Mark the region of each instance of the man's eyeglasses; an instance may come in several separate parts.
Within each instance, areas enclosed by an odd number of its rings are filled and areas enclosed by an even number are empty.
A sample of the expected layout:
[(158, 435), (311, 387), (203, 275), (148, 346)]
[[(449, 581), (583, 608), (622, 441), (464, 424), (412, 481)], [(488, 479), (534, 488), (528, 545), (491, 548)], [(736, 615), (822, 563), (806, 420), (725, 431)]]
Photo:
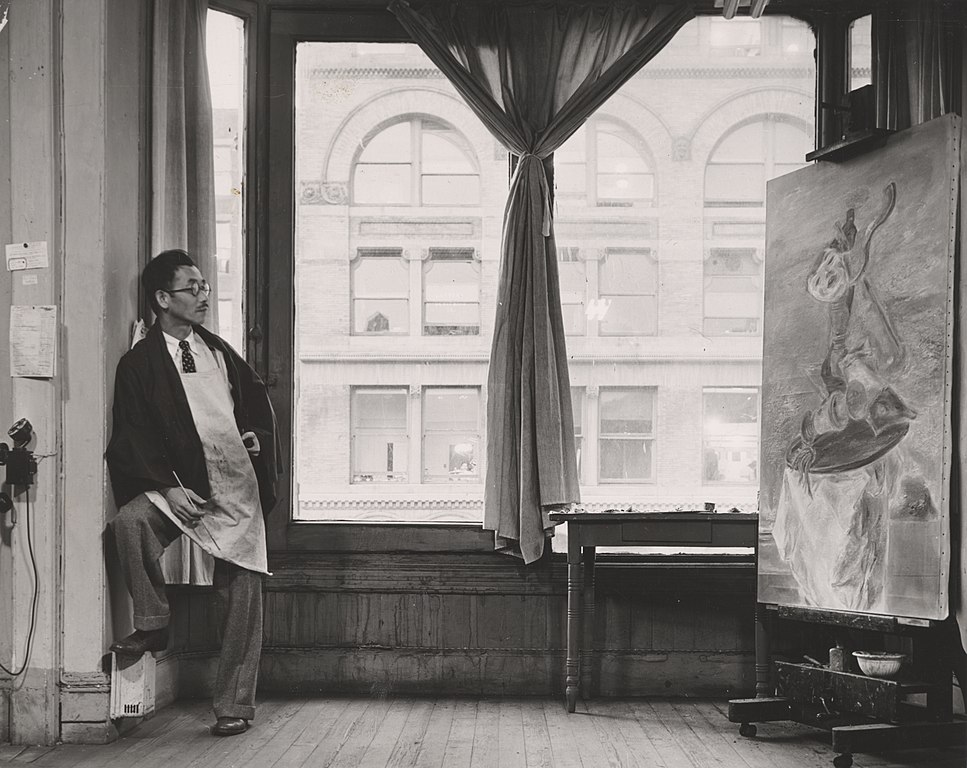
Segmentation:
[(181, 292), (189, 292), (196, 298), (200, 291), (207, 296), (211, 293), (211, 287), (207, 280), (202, 280), (200, 283), (192, 281), (187, 287), (176, 289), (161, 289), (170, 294)]

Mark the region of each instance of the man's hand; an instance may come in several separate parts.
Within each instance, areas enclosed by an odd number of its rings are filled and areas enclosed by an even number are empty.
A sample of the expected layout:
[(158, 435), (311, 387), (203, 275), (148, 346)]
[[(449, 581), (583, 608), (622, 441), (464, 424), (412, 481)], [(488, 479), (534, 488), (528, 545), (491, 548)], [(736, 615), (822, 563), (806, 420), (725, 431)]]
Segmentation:
[(169, 487), (162, 492), (173, 513), (188, 527), (192, 528), (196, 527), (205, 513), (204, 506), (207, 502), (190, 489), (183, 490), (179, 487)]
[(260, 444), (255, 432), (249, 431), (242, 434), (241, 436), (243, 444), (248, 452), (251, 456), (258, 456), (260, 452)]

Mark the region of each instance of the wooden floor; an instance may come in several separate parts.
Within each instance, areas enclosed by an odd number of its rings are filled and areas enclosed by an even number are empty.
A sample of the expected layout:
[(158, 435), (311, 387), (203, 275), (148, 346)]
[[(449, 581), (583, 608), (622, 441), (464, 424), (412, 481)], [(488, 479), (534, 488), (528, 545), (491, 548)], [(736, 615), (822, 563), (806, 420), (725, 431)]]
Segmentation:
[[(261, 701), (253, 727), (245, 735), (214, 739), (207, 730), (213, 719), (208, 701), (178, 702), (145, 721), (114, 744), (102, 746), (61, 745), (56, 747), (0, 746), (0, 764), (58, 768), (242, 768), (321, 768), (328, 766), (350, 768), (419, 767), (452, 768), (663, 768), (807, 768), (832, 766), (833, 755), (821, 732), (791, 723), (760, 724), (756, 739), (743, 738), (726, 718), (726, 701), (631, 699), (601, 699), (578, 704), (579, 711), (568, 716), (560, 699), (345, 698), (274, 698)], [(965, 768), (967, 753), (964, 749), (927, 749), (886, 754), (854, 754), (854, 767), (927, 766), (934, 768)]]

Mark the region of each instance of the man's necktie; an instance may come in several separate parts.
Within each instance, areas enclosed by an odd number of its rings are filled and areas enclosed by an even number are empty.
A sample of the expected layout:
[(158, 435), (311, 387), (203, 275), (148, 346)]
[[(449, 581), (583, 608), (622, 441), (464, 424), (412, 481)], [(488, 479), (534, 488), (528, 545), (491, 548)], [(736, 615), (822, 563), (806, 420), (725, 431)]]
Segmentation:
[(182, 351), (182, 371), (185, 373), (192, 373), (196, 372), (196, 365), (187, 340), (183, 340), (179, 342), (179, 346)]

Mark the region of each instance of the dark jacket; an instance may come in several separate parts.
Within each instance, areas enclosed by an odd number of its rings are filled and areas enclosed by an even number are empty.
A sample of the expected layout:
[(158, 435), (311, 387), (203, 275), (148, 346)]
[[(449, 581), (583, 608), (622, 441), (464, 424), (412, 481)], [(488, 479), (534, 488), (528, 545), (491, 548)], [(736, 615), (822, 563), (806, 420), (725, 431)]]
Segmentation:
[[(144, 338), (123, 356), (117, 365), (113, 411), (113, 429), (106, 455), (117, 505), (122, 506), (142, 492), (176, 486), (175, 471), (183, 484), (206, 499), (211, 493), (202, 445), (196, 430), (181, 380), (168, 351), (159, 324), (155, 323)], [(257, 435), (261, 450), (259, 456), (251, 458), (258, 482), (262, 511), (267, 515), (276, 502), (278, 480), (281, 470), (281, 449), (274, 412), (265, 386), (259, 376), (223, 339), (196, 325), (194, 331), (211, 349), (223, 352), (234, 403), (234, 416), (240, 434), (249, 431)]]

